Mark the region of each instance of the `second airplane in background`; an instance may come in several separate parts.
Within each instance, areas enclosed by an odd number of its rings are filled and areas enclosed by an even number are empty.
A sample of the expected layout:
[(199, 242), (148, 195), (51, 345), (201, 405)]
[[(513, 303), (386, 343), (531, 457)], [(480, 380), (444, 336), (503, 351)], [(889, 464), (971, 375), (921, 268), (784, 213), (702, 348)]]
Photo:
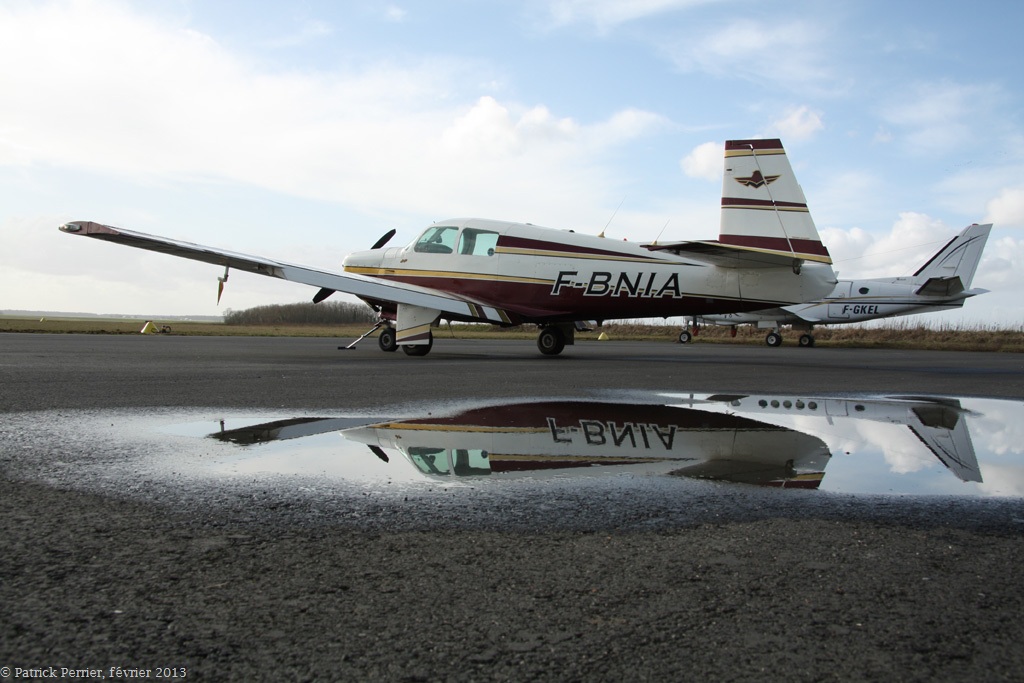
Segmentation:
[(811, 330), (816, 325), (842, 324), (960, 308), (967, 298), (989, 291), (970, 287), (992, 226), (973, 224), (965, 229), (936, 253), (912, 275), (895, 277), (855, 280), (839, 280), (834, 290), (827, 297), (807, 303), (752, 312), (697, 316), (694, 321), (694, 331), (684, 330), (679, 337), (680, 342), (689, 343), (701, 323), (729, 326), (748, 324), (770, 329), (765, 342), (772, 347), (782, 345), (780, 326), (787, 325), (804, 332), (799, 338), (799, 345), (806, 347), (815, 345)]

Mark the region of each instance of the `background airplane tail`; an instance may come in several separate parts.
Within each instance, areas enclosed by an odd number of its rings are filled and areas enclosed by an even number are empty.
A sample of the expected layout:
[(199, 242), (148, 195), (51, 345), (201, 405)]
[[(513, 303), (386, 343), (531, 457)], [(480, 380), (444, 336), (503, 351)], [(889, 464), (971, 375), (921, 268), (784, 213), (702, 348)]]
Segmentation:
[(928, 260), (913, 276), (915, 281), (925, 286), (930, 282), (951, 282), (957, 277), (965, 290), (970, 287), (993, 224), (972, 224), (966, 228)]
[(725, 142), (725, 161), (719, 243), (778, 253), (791, 253), (797, 258), (831, 264), (828, 251), (822, 242), (809, 212), (804, 195), (796, 179), (780, 139), (761, 140), (734, 140)]

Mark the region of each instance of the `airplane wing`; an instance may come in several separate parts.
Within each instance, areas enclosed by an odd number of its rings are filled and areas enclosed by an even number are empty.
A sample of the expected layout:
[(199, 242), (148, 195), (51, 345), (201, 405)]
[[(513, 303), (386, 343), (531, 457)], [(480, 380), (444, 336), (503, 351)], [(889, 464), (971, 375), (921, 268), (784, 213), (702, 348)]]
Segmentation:
[(352, 294), (360, 298), (398, 303), (415, 310), (433, 311), (496, 323), (508, 322), (507, 316), (503, 311), (432, 289), (408, 284), (382, 281), (354, 274), (328, 272), (274, 260), (122, 229), (87, 221), (77, 221), (62, 225), (59, 229), (68, 234), (85, 236), (234, 269)]
[(804, 253), (796, 253), (788, 251), (754, 248), (723, 243), (715, 241), (688, 241), (662, 244), (646, 244), (642, 246), (653, 251), (667, 251), (683, 256), (694, 258), (718, 266), (730, 268), (767, 268), (789, 266), (808, 260), (831, 264), (830, 257)]

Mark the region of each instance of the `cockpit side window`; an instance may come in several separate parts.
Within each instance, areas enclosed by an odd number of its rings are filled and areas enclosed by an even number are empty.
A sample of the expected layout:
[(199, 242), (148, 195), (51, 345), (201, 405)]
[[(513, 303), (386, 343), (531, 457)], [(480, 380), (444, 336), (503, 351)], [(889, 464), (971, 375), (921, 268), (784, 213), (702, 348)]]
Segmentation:
[(479, 255), (490, 256), (494, 254), (499, 234), (493, 231), (471, 228), (465, 228), (460, 238), (458, 253), (465, 255)]
[(456, 239), (458, 232), (458, 228), (453, 226), (431, 226), (420, 238), (416, 243), (414, 247), (414, 252), (427, 253), (449, 254), (453, 253)]

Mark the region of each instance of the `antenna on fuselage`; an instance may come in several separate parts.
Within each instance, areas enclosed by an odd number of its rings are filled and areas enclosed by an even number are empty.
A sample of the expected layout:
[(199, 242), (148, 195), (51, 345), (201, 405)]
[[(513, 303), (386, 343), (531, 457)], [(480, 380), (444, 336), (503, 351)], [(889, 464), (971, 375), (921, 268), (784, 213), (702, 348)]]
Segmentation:
[(598, 237), (603, 238), (605, 237), (605, 231), (612, 221), (624, 202), (626, 197), (624, 197), (619, 204), (598, 236)]
[(658, 241), (664, 232), (668, 225), (671, 219), (668, 219), (662, 229), (659, 233), (655, 240), (653, 241), (652, 246), (657, 245)]

